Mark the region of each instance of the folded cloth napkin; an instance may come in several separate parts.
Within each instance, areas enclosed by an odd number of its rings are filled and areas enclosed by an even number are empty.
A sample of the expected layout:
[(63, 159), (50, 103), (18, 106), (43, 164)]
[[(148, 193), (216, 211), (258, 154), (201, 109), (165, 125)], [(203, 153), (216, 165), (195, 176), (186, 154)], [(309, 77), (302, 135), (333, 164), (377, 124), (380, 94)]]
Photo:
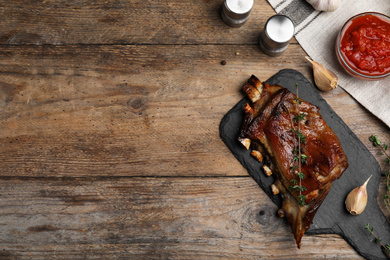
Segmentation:
[(304, 0), (267, 0), (277, 13), (288, 16), (293, 22), (295, 26), (295, 37), (307, 54), (314, 60), (320, 63), (337, 74), (339, 79), (339, 85), (367, 109), (390, 127), (390, 76), (384, 79), (377, 81), (365, 81), (353, 78), (347, 74), (338, 62), (335, 51), (335, 44), (339, 31), (346, 21), (353, 16), (360, 13), (374, 11), (390, 16), (390, 0), (340, 0), (340, 6), (335, 12), (321, 12), (315, 11), (313, 7)]

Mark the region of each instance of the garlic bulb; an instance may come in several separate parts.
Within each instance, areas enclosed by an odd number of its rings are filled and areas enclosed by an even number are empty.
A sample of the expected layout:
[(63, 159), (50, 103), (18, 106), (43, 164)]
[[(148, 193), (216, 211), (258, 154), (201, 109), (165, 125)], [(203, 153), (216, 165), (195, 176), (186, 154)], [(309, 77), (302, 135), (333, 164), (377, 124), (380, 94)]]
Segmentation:
[(348, 195), (345, 201), (345, 204), (348, 211), (353, 215), (357, 215), (361, 214), (364, 210), (366, 206), (368, 197), (366, 187), (369, 181), (372, 176), (370, 176), (363, 185), (352, 190)]
[(307, 2), (311, 4), (314, 8), (315, 10), (319, 11), (323, 11), (330, 12), (334, 11), (339, 7), (340, 1), (341, 0), (307, 0)]
[(306, 59), (311, 62), (311, 63), (313, 67), (314, 80), (317, 87), (323, 91), (329, 91), (337, 87), (338, 81), (338, 77), (331, 71), (327, 69), (321, 64), (317, 62), (313, 61), (313, 60), (306, 56)]

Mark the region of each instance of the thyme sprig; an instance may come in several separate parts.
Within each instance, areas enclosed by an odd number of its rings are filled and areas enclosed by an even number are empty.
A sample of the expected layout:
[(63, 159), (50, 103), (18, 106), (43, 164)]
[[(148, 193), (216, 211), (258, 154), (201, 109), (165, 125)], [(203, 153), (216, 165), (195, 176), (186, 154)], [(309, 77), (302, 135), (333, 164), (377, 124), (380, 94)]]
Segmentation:
[[(386, 157), (385, 161), (390, 164), (390, 157), (388, 153), (387, 154), (388, 145), (380, 141), (377, 135), (371, 135), (369, 138), (369, 139), (372, 143), (374, 147), (379, 147), (381, 151), (381, 154), (386, 155), (387, 159)], [(384, 174), (386, 178), (386, 193), (383, 198), (386, 208), (390, 213), (390, 207), (389, 209), (390, 203), (390, 175), (389, 171), (385, 171)]]
[(366, 224), (365, 227), (370, 233), (370, 237), (371, 235), (375, 237), (375, 241), (380, 244), (383, 249), (385, 253), (390, 254), (390, 245), (388, 244), (384, 245), (382, 242), (382, 239), (375, 234), (373, 230), (375, 229), (369, 224)]
[[(308, 199), (301, 192), (308, 190), (302, 184), (302, 180), (306, 177), (302, 171), (302, 164), (306, 163), (307, 156), (302, 153), (302, 144), (305, 144), (306, 140), (306, 136), (301, 132), (300, 122), (306, 119), (305, 118), (306, 114), (300, 111), (300, 106), (303, 101), (299, 97), (298, 88), (298, 84), (295, 84), (296, 90), (296, 97), (294, 97), (294, 102), (296, 105), (297, 111), (297, 115), (295, 115), (291, 121), (292, 128), (291, 130), (297, 140), (297, 149), (293, 150), (294, 157), (292, 161), (298, 163), (290, 168), (296, 172), (297, 172), (297, 176), (298, 180), (293, 178), (290, 182), (294, 185), (289, 186), (290, 190), (294, 191), (299, 192), (298, 197), (298, 204), (301, 206), (305, 206), (306, 204), (305, 200)], [(297, 124), (297, 127), (294, 126), (294, 123)]]
[[(382, 155), (386, 155), (385, 163), (386, 162), (390, 164), (390, 157), (387, 151), (388, 147), (388, 145), (380, 141), (377, 135), (372, 135), (368, 138), (372, 143), (374, 147), (379, 147), (380, 149), (380, 154)], [(376, 242), (380, 244), (384, 253), (389, 257), (390, 257), (390, 245), (388, 244), (384, 245), (381, 241), (382, 241), (373, 231), (373, 227), (366, 223), (365, 228), (371, 233), (369, 234), (374, 236), (376, 240)], [(385, 171), (384, 174), (386, 178), (386, 193), (383, 198), (386, 208), (390, 213), (389, 203), (390, 205), (390, 171)]]
[(388, 145), (384, 143), (382, 144), (380, 140), (379, 140), (377, 135), (371, 135), (369, 138), (369, 139), (373, 144), (375, 147), (379, 147), (381, 150), (381, 154), (384, 155), (382, 154), (386, 155), (387, 159), (386, 157), (385, 161), (390, 164), (390, 157), (388, 153), (387, 154)]
[(389, 180), (390, 178), (389, 174), (390, 176), (390, 171), (385, 171), (387, 172), (384, 172), (385, 177), (386, 175), (386, 195), (385, 193), (383, 199), (387, 210), (390, 212), (389, 203), (390, 205), (390, 187)]

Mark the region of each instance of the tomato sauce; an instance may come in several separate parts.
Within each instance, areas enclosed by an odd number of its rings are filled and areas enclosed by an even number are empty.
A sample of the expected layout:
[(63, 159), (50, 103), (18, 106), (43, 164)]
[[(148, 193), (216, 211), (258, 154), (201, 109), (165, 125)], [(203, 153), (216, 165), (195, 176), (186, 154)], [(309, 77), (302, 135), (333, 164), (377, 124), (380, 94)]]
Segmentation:
[(382, 19), (380, 17), (370, 14), (357, 17), (351, 21), (341, 37), (341, 43), (340, 50), (348, 64), (351, 67), (358, 72), (367, 75), (372, 75), (372, 76), (385, 74), (390, 71), (390, 21)]

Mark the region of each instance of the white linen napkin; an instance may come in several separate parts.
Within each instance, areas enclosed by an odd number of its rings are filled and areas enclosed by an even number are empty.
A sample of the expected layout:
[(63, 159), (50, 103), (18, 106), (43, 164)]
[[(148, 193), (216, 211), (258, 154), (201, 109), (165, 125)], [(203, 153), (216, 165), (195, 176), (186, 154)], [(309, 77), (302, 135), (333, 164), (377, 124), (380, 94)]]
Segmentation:
[(335, 44), (337, 36), (341, 28), (348, 19), (357, 14), (365, 12), (374, 11), (390, 16), (390, 0), (342, 0), (338, 9), (333, 12), (319, 12), (314, 10), (311, 5), (304, 0), (267, 0), (277, 13), (288, 16), (293, 22), (295, 26), (295, 38), (310, 57), (336, 73), (339, 79), (339, 85), (361, 104), (390, 127), (390, 76), (384, 79), (377, 81), (365, 81), (356, 79), (346, 73), (337, 60), (335, 49)]

